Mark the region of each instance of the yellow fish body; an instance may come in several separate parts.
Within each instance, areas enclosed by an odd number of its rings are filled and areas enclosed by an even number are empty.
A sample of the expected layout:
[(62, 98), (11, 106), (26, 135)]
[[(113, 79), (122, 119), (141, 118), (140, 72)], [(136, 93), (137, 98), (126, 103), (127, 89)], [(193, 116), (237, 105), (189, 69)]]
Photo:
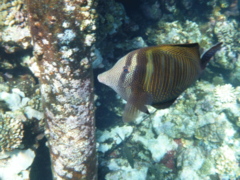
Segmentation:
[(98, 76), (98, 80), (115, 90), (121, 97), (127, 101), (127, 103), (124, 110), (123, 117), (124, 122), (129, 122), (134, 120), (140, 111), (148, 113), (146, 105), (151, 105), (158, 109), (168, 108), (177, 98), (181, 93), (197, 80), (211, 58), (221, 47), (222, 43), (218, 43), (207, 51), (200, 58), (199, 46), (197, 42), (192, 44), (161, 45), (159, 46), (149, 47), (138, 49), (129, 53), (123, 57), (109, 70), (99, 75)]

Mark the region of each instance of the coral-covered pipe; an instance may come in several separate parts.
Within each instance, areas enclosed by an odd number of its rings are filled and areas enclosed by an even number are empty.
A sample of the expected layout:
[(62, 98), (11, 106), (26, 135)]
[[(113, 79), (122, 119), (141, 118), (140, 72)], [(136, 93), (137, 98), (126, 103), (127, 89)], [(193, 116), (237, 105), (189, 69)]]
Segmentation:
[(48, 145), (50, 150), (54, 179), (89, 179), (93, 180), (97, 179), (97, 163), (96, 152), (95, 131), (93, 89), (92, 73), (90, 55), (90, 50), (95, 40), (95, 20), (96, 16), (92, 0), (40, 0), (25, 0), (28, 6), (29, 20), (34, 46), (34, 55), (30, 68), (40, 81), (43, 105), (46, 121), (46, 129), (45, 133), (48, 139)]

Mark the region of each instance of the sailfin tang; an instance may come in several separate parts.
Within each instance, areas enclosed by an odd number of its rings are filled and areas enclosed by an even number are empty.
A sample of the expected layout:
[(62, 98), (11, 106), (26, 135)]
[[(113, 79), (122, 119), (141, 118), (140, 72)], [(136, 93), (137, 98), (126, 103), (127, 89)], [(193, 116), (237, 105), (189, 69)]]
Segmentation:
[(201, 68), (203, 69), (205, 68), (207, 64), (217, 51), (221, 49), (222, 42), (218, 43), (212, 47), (203, 54), (201, 58)]

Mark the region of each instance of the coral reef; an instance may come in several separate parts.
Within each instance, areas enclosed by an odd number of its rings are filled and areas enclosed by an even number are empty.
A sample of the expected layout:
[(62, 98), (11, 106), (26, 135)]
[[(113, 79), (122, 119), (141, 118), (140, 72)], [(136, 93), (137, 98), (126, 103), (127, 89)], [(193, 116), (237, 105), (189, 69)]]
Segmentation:
[(23, 179), (29, 179), (29, 168), (31, 165), (35, 156), (34, 151), (30, 150), (32, 149), (29, 149), (25, 150), (15, 150), (11, 152), (5, 152), (0, 153), (0, 176), (1, 180), (5, 180), (16, 179), (14, 180)]
[(140, 163), (140, 165), (136, 164), (135, 166), (137, 166), (133, 169), (129, 166), (124, 165), (127, 163), (124, 160), (120, 159), (112, 159), (108, 164), (108, 168), (113, 172), (106, 175), (106, 180), (110, 180), (115, 179), (123, 180), (127, 177), (133, 180), (145, 180), (147, 176), (147, 167), (142, 166)]
[[(201, 80), (182, 94), (170, 108), (156, 111), (152, 107), (150, 116), (142, 115), (136, 120), (131, 133), (125, 140), (130, 148), (136, 167), (131, 168), (124, 157), (119, 152), (119, 147), (111, 144), (116, 142), (115, 138), (108, 137), (107, 132), (110, 132), (123, 126), (114, 124), (114, 127), (108, 127), (108, 131), (98, 131), (97, 136), (102, 138), (102, 136), (108, 138), (102, 141), (98, 138), (100, 157), (100, 167), (109, 169), (103, 172), (106, 178), (122, 177), (122, 174), (131, 174), (131, 179), (138, 179), (133, 175), (137, 169), (147, 168), (147, 171), (143, 170), (140, 178), (143, 174), (145, 179), (189, 179), (190, 176), (194, 179), (236, 179), (240, 177), (239, 156), (239, 119), (240, 115), (239, 110), (239, 61), (239, 25), (238, 14), (235, 15), (231, 12), (236, 12), (236, 1), (190, 1), (186, 0), (176, 1), (157, 1), (153, 0), (148, 2), (140, 1), (134, 12), (137, 14), (130, 14), (128, 8), (134, 5), (123, 0), (119, 0), (124, 6), (130, 22), (136, 22), (141, 31), (136, 31), (134, 36), (130, 35), (126, 37), (124, 41), (112, 38), (117, 43), (113, 44), (116, 49), (110, 53), (103, 48), (99, 48), (103, 59), (109, 59), (108, 63), (103, 60), (102, 64), (108, 69), (112, 59), (111, 55), (117, 54), (116, 61), (118, 56), (117, 49), (123, 55), (133, 49), (152, 45), (163, 44), (199, 42), (202, 47), (206, 49), (216, 42), (223, 42), (224, 46), (216, 55), (209, 65)], [(121, 37), (125, 27), (122, 25), (117, 33)], [(161, 10), (162, 15), (159, 19), (155, 18), (154, 13), (158, 14)], [(151, 23), (144, 21), (138, 21), (139, 16), (143, 20), (147, 18)], [(112, 104), (108, 109), (112, 111)], [(109, 102), (104, 102), (106, 107)], [(231, 157), (227, 159), (229, 153)], [(103, 41), (101, 44), (107, 43)], [(100, 150), (104, 147), (104, 151)]]
[(223, 21), (216, 22), (215, 29), (214, 27), (214, 32), (219, 40), (225, 44), (225, 48), (219, 54), (217, 60), (212, 63), (212, 65), (217, 67), (229, 70), (234, 70), (236, 65), (237, 53), (238, 50), (239, 52), (239, 48), (237, 48), (237, 44), (240, 43), (233, 40), (236, 38), (237, 40), (240, 36), (239, 32), (234, 29), (238, 29), (238, 25), (236, 21), (234, 20), (225, 21), (227, 20)]
[[(238, 158), (239, 154), (239, 139), (233, 139), (237, 134), (235, 127), (240, 116), (239, 111), (239, 103), (237, 99), (239, 98), (239, 87), (235, 88), (228, 84), (215, 86), (206, 81), (199, 81), (196, 85), (185, 92), (172, 107), (166, 110), (160, 110), (154, 113), (150, 118), (142, 117), (143, 119), (137, 122), (140, 125), (131, 134), (130, 142), (131, 146), (141, 145), (141, 152), (132, 151), (135, 162), (141, 166), (151, 168), (150, 164), (154, 163), (161, 163), (171, 170), (170, 173), (179, 179), (186, 179), (190, 175), (196, 179), (202, 179), (212, 175), (227, 178), (234, 178), (238, 177), (240, 168), (237, 164), (239, 160)], [(114, 169), (108, 176), (112, 177), (116, 172)], [(98, 140), (100, 148), (104, 145), (103, 142)], [(109, 163), (114, 159), (108, 159), (107, 164), (113, 164)], [(176, 172), (175, 167), (182, 170)], [(228, 154), (231, 154), (231, 158), (227, 159)], [(108, 151), (111, 151), (111, 146), (108, 146)], [(125, 168), (125, 173), (131, 170)], [(102, 136), (106, 133), (98, 132)], [(175, 140), (180, 137), (182, 141)], [(105, 139), (105, 143), (110, 140)], [(112, 165), (107, 165), (110, 169)], [(199, 146), (193, 146), (197, 143)], [(164, 170), (163, 174), (168, 172)], [(126, 160), (122, 159), (122, 163)], [(108, 139), (113, 138), (108, 136)], [(121, 160), (118, 157), (118, 162)], [(232, 165), (228, 166), (230, 162)]]
[(31, 42), (31, 38), (30, 31), (27, 25), (27, 18), (26, 7), (22, 0), (10, 0), (1, 4), (0, 9), (0, 25), (1, 33), (0, 42), (0, 46), (4, 48), (5, 52), (9, 53), (13, 53), (20, 50), (27, 49), (32, 47)]
[[(1, 83), (0, 92), (0, 104), (1, 112), (0, 117), (1, 131), (0, 136), (1, 138), (0, 151), (9, 151), (13, 150), (17, 148), (24, 147), (23, 141), (24, 135), (24, 126), (30, 123), (38, 124), (41, 128), (36, 132), (31, 133), (36, 134), (40, 133), (43, 126), (43, 115), (41, 107), (40, 96), (34, 80), (31, 81), (31, 76), (25, 74), (29, 81), (22, 81), (22, 77), (16, 78), (12, 76), (11, 81)], [(25, 96), (28, 95), (28, 97)]]
[[(183, 180), (191, 178), (196, 180), (209, 179), (239, 179), (240, 175), (240, 140), (239, 136), (240, 120), (240, 65), (239, 0), (178, 0), (131, 0), (100, 0), (96, 1), (92, 0), (73, 1), (65, 0), (58, 1), (16, 0), (3, 0), (0, 6), (0, 137), (0, 179), (27, 179), (29, 175), (29, 169), (34, 157), (32, 149), (38, 148), (38, 140), (42, 138), (44, 130), (48, 140), (47, 144), (50, 148), (54, 176), (59, 179), (69, 178), (96, 179), (95, 125), (93, 115), (94, 107), (93, 100), (96, 100), (96, 108), (102, 112), (95, 114), (98, 126), (97, 133), (97, 150), (99, 158), (99, 179), (145, 179), (152, 180), (159, 179), (170, 180), (174, 179)], [(131, 50), (143, 47), (168, 43), (189, 43), (198, 42), (205, 50), (217, 42), (223, 42), (224, 46), (211, 61), (201, 80), (185, 91), (170, 108), (163, 110), (150, 109), (151, 115), (147, 116), (143, 114), (132, 124), (123, 124), (120, 120), (124, 102), (107, 88), (102, 86), (95, 82), (96, 96), (94, 97), (92, 78), (92, 66), (96, 75), (105, 69), (109, 69), (118, 59)], [(46, 124), (43, 122), (45, 112)]]
[(175, 21), (171, 22), (165, 22), (159, 21), (156, 28), (152, 29), (150, 27), (147, 31), (148, 38), (148, 42), (152, 44), (162, 44), (181, 43), (187, 43), (198, 42), (206, 47), (211, 45), (212, 43), (210, 37), (206, 36), (209, 34), (202, 35), (199, 25), (195, 22), (194, 22), (187, 20), (184, 22)]
[[(103, 131), (105, 132), (99, 131), (98, 130), (97, 134), (100, 134), (97, 141), (99, 142), (98, 151), (104, 153), (109, 150), (115, 146), (116, 146), (122, 142), (122, 139), (129, 137), (133, 130), (134, 129), (130, 126), (124, 126), (122, 127), (117, 127), (113, 129), (112, 128), (110, 132), (108, 131)], [(112, 140), (111, 142), (106, 141), (109, 139), (113, 139)], [(121, 138), (118, 137), (120, 136)]]
[(0, 135), (1, 142), (0, 146), (1, 148), (0, 150), (3, 151), (10, 151), (14, 149), (19, 148), (22, 143), (23, 133), (23, 122), (26, 121), (26, 118), (22, 112), (16, 111), (14, 113), (8, 112), (10, 113), (1, 114), (0, 123), (1, 134)]
[[(132, 140), (135, 142), (143, 144), (144, 148), (150, 151), (152, 156), (153, 161), (158, 163), (163, 157), (165, 153), (166, 153), (171, 150), (175, 150), (177, 148), (177, 144), (172, 140), (163, 134), (159, 134), (157, 138), (154, 138), (154, 136), (152, 133), (151, 135), (149, 131), (146, 131), (146, 134), (143, 136), (137, 135), (137, 133), (135, 133)], [(164, 144), (164, 146), (159, 146), (159, 144)]]

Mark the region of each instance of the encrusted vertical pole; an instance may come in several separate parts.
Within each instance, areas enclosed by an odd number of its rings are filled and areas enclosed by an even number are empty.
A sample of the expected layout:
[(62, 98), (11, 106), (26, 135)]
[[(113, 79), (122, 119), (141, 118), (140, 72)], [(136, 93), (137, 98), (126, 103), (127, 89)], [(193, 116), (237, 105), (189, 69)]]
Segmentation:
[(92, 71), (91, 67), (90, 56), (91, 47), (95, 41), (95, 21), (96, 17), (93, 0), (26, 0), (28, 8), (30, 27), (34, 45), (34, 56), (31, 63), (30, 68), (40, 81), (43, 105), (46, 121), (46, 133), (50, 150), (54, 179), (76, 179), (93, 180), (97, 179), (97, 164), (96, 151), (95, 132)]

